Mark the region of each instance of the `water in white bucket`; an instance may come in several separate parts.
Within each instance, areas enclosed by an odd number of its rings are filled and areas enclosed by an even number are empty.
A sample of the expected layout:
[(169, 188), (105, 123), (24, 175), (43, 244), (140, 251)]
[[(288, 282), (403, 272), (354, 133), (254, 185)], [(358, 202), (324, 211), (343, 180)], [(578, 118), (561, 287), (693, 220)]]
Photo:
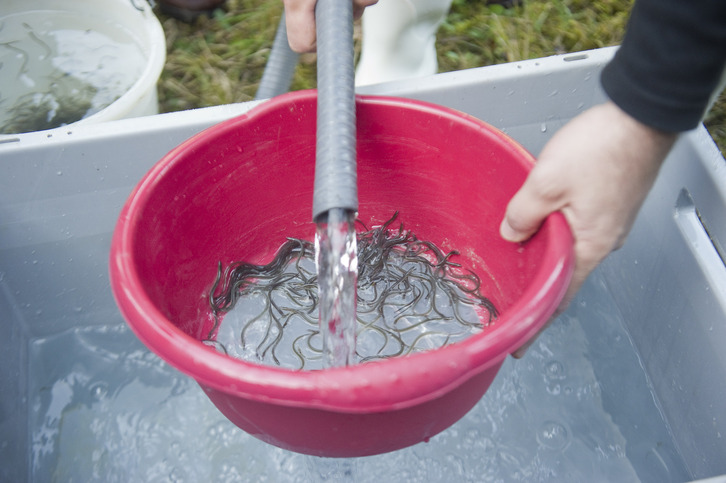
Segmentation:
[[(84, 15), (72, 10), (38, 9), (4, 12), (0, 9), (0, 133), (20, 133), (48, 129), (70, 124), (98, 113), (119, 99), (143, 76), (147, 68), (150, 45), (140, 45), (140, 38), (114, 18), (113, 8), (117, 1), (105, 4), (109, 9), (107, 20), (96, 15)], [(139, 12), (139, 26), (145, 23)], [(104, 1), (96, 6), (103, 10)]]

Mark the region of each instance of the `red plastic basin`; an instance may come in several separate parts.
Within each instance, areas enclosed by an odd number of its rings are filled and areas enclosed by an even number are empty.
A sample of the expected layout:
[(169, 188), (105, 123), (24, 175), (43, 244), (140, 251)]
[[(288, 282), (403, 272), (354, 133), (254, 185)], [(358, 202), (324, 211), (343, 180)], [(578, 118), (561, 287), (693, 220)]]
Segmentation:
[(321, 371), (295, 371), (248, 363), (225, 356), (199, 342), (212, 325), (207, 296), (216, 274), (217, 262), (243, 261), (267, 263), (288, 235), (313, 240), (312, 205), (317, 96), (314, 91), (286, 94), (260, 105), (244, 115), (212, 127), (172, 150), (141, 180), (123, 208), (112, 241), (110, 268), (112, 288), (122, 313), (137, 336), (166, 362), (197, 380), (211, 400), (236, 425), (264, 441), (296, 452), (333, 457), (363, 456), (391, 451), (429, 439), (461, 418), (483, 396), (506, 357), (537, 332), (556, 308), (566, 289), (573, 266), (572, 237), (563, 215), (551, 215), (536, 235), (523, 245), (505, 242), (497, 232), (508, 201), (523, 182), (534, 161), (530, 154), (501, 132), (465, 114), (413, 100), (361, 96), (357, 100), (359, 216), (368, 226), (388, 219), (396, 211), (407, 229), (447, 250), (460, 250), (460, 262), (476, 271), (482, 280), (483, 293), (492, 299), (501, 315), (487, 330), (460, 343), (437, 350), (350, 367)]

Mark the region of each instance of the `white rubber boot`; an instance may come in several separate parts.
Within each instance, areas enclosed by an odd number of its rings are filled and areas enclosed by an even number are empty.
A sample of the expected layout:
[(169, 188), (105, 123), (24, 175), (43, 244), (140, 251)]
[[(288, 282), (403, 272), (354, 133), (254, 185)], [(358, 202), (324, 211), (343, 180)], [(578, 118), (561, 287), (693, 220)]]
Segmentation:
[(361, 55), (356, 71), (356, 85), (364, 85), (429, 75), (436, 73), (438, 66), (435, 47), (436, 32), (446, 16), (452, 0), (380, 0), (377, 4), (365, 9), (362, 19), (362, 46)]

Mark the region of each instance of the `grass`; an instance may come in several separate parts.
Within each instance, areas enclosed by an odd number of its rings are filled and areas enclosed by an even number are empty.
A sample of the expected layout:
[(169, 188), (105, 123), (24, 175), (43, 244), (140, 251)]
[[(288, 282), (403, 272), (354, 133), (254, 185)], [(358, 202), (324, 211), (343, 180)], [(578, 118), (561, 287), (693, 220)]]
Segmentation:
[[(445, 72), (620, 44), (633, 0), (524, 0), (517, 6), (505, 8), (500, 5), (489, 5), (483, 0), (454, 0), (449, 15), (439, 30), (437, 40), (439, 71)], [(160, 109), (166, 112), (253, 100), (268, 57), (282, 10), (282, 2), (265, 0), (228, 0), (225, 11), (216, 10), (211, 18), (201, 17), (190, 25), (159, 14), (167, 37), (167, 61), (159, 83)], [(706, 119), (706, 125), (722, 151), (726, 154), (726, 95), (722, 95)], [(315, 54), (305, 54), (299, 60), (291, 90), (314, 88), (316, 83)], [(358, 41), (361, 33), (357, 28), (356, 36)]]

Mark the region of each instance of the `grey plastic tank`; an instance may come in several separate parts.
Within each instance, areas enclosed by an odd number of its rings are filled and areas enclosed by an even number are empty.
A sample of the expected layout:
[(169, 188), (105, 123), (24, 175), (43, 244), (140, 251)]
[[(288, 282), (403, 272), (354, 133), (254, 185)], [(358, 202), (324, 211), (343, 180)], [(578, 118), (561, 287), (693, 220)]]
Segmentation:
[[(593, 274), (573, 304), (520, 361), (508, 360), (482, 401), (461, 421), (431, 441), (390, 454), (354, 460), (331, 461), (302, 456), (269, 446), (241, 432), (216, 411), (195, 383), (157, 359), (130, 333), (116, 308), (109, 287), (107, 265), (111, 233), (123, 202), (143, 174), (166, 152), (200, 130), (251, 108), (254, 102), (0, 138), (0, 361), (0, 481), (385, 481), (685, 481), (708, 478), (726, 480), (726, 163), (703, 127), (684, 135), (667, 161), (626, 245), (614, 254)], [(597, 77), (614, 49), (599, 50), (443, 74), (417, 80), (366, 87), (361, 92), (412, 97), (463, 110), (504, 130), (536, 154), (557, 128), (586, 108), (604, 99)]]

